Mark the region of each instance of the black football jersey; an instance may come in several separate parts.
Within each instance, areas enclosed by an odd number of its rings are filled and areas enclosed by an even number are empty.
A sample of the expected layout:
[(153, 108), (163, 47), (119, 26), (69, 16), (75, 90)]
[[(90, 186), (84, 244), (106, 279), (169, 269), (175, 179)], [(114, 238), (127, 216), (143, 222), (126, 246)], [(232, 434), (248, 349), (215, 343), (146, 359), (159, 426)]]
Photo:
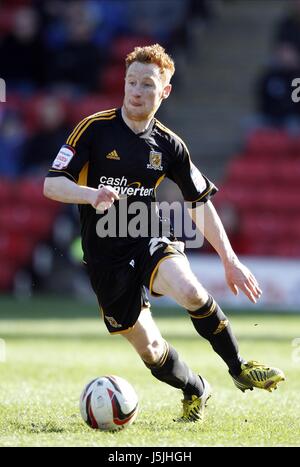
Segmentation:
[[(200, 202), (206, 202), (217, 190), (214, 184), (201, 174), (192, 162), (186, 146), (178, 136), (154, 118), (145, 132), (137, 134), (130, 129), (122, 118), (121, 109), (113, 109), (94, 114), (84, 119), (77, 125), (60, 150), (47, 176), (51, 177), (64, 176), (80, 185), (96, 188), (100, 186), (111, 186), (117, 190), (121, 200), (114, 203), (116, 210), (122, 209), (122, 198), (126, 199), (127, 207), (135, 201), (141, 201), (150, 209), (156, 199), (156, 189), (165, 177), (174, 181), (180, 189), (185, 200), (193, 203)], [(132, 256), (131, 249), (138, 247), (139, 238), (118, 235), (111, 237), (103, 237), (97, 233), (97, 225), (99, 220), (104, 214), (97, 211), (90, 205), (79, 205), (83, 249), (85, 262), (102, 262), (111, 264)]]

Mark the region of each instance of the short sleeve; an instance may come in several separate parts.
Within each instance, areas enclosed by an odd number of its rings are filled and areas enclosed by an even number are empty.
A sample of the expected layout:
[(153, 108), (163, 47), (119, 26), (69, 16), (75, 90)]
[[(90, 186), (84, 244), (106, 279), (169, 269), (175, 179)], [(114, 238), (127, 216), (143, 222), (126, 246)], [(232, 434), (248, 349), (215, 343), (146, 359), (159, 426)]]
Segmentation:
[[(166, 176), (175, 182), (181, 190), (184, 200), (191, 203), (202, 202), (207, 202), (218, 190), (216, 186), (204, 175), (203, 175), (193, 163), (185, 146), (181, 145), (178, 152), (177, 152), (175, 161), (171, 166)], [(196, 206), (193, 203), (192, 208)]]
[(93, 126), (91, 120), (86, 119), (79, 123), (70, 135), (65, 143), (60, 149), (46, 177), (53, 177), (64, 176), (77, 183), (79, 178), (80, 172), (89, 161)]

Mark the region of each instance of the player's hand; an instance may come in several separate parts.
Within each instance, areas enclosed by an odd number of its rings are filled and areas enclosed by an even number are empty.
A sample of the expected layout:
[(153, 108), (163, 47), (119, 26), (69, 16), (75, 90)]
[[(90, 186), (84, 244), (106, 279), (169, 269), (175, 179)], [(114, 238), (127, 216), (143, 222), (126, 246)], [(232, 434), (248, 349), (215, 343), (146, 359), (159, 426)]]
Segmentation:
[(224, 264), (225, 270), (226, 280), (229, 287), (235, 295), (238, 295), (239, 289), (255, 304), (260, 297), (262, 292), (256, 279), (249, 269), (244, 265), (237, 259)]
[(91, 204), (96, 210), (103, 211), (103, 212), (107, 210), (111, 207), (115, 200), (119, 200), (119, 196), (116, 190), (113, 188), (109, 186), (106, 186), (99, 188), (93, 192), (93, 196)]

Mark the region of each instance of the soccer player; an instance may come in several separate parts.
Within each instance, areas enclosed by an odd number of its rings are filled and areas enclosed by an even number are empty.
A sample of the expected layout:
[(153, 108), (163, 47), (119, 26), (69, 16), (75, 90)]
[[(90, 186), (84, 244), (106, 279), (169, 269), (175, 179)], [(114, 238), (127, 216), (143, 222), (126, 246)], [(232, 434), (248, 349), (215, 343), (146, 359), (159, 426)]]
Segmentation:
[[(259, 388), (271, 391), (284, 377), (283, 371), (252, 361), (246, 361), (239, 354), (237, 342), (228, 320), (220, 307), (192, 272), (182, 244), (172, 234), (153, 237), (149, 234), (140, 236), (104, 235), (101, 219), (114, 209), (124, 215), (123, 204), (125, 200), (129, 220), (131, 204), (140, 200), (150, 213), (155, 197), (155, 190), (165, 176), (174, 181), (180, 189), (185, 200), (190, 202), (190, 214), (220, 257), (224, 266), (227, 283), (233, 293), (237, 295), (239, 289), (255, 304), (262, 293), (255, 277), (238, 259), (233, 250), (210, 198), (217, 190), (214, 184), (197, 169), (192, 162), (187, 148), (183, 141), (154, 117), (163, 100), (167, 99), (172, 89), (170, 81), (175, 69), (174, 62), (159, 44), (145, 47), (137, 47), (126, 57), (125, 92), (122, 108), (103, 111), (87, 117), (77, 125), (59, 152), (45, 180), (44, 194), (51, 199), (66, 203), (79, 204), (84, 260), (93, 288), (97, 296), (106, 326), (111, 334), (120, 333), (130, 342), (155, 378), (183, 391), (183, 412), (180, 421), (194, 421), (203, 419), (204, 408), (211, 392), (209, 383), (201, 376), (195, 374), (179, 357), (175, 349), (165, 341), (152, 317), (145, 287), (155, 296), (169, 296), (187, 311), (198, 334), (209, 341), (214, 350), (225, 362), (235, 385), (241, 390)], [(204, 204), (205, 218), (204, 229), (198, 221), (198, 211)], [(152, 223), (151, 216), (147, 217), (147, 222)]]

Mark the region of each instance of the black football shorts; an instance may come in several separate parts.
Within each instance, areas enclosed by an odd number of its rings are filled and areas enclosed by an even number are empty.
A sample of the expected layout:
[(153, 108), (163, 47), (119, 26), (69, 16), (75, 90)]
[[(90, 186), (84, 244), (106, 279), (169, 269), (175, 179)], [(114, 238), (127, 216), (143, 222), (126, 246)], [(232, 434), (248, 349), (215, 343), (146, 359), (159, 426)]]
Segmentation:
[(130, 330), (136, 322), (143, 307), (150, 307), (146, 290), (146, 286), (152, 295), (159, 296), (152, 291), (153, 282), (158, 268), (163, 260), (171, 256), (185, 256), (184, 251), (184, 244), (176, 240), (172, 240), (165, 237), (160, 238), (142, 239), (132, 258), (121, 265), (103, 268), (95, 264), (86, 264), (93, 289), (97, 297), (107, 329), (111, 333), (121, 333)]

